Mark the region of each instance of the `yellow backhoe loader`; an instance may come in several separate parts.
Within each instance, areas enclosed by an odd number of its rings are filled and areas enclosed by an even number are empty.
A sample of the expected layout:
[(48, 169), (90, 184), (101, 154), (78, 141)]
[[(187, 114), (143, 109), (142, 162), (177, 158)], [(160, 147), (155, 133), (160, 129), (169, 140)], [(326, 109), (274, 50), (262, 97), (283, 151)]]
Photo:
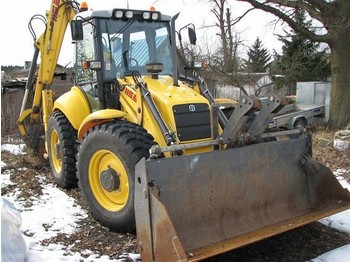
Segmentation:
[[(93, 216), (101, 223), (115, 231), (124, 232), (136, 231), (143, 261), (198, 261), (292, 229), (350, 208), (350, 193), (340, 185), (331, 171), (311, 158), (311, 137), (299, 129), (275, 132), (267, 132), (268, 124), (275, 114), (287, 103), (285, 98), (271, 94), (266, 101), (244, 95), (237, 103), (213, 99), (195, 63), (186, 66), (187, 72), (191, 72), (191, 78), (181, 76), (178, 69), (176, 39), (182, 33), (174, 31), (177, 14), (172, 18), (154, 10), (148, 11), (116, 8), (108, 10), (92, 11), (82, 4), (67, 0), (53, 0), (45, 18), (46, 30), (34, 43), (35, 51), (18, 122), (19, 128), (29, 148), (37, 152), (44, 143), (56, 183), (63, 188), (79, 187)], [(71, 26), (72, 38), (75, 44), (75, 83), (70, 90), (54, 100), (53, 92), (50, 87), (67, 24)], [(193, 45), (196, 39), (194, 25), (187, 25), (190, 41)], [(40, 66), (36, 76), (37, 61), (40, 54)], [(230, 114), (221, 108), (231, 108)]]

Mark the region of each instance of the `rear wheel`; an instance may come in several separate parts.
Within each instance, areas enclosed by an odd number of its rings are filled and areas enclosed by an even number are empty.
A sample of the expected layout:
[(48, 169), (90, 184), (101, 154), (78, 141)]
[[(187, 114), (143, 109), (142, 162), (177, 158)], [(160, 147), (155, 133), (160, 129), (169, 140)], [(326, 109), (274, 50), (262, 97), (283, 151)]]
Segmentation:
[(48, 122), (47, 140), (48, 150), (48, 155), (51, 168), (55, 181), (60, 187), (65, 188), (72, 188), (77, 187), (76, 168), (76, 143), (77, 133), (68, 120), (62, 112), (57, 111), (52, 114)]
[(135, 228), (134, 199), (134, 188), (135, 166), (140, 159), (149, 157), (149, 149), (153, 143), (153, 137), (147, 133), (145, 129), (135, 124), (125, 121), (116, 121), (107, 123), (93, 127), (85, 136), (79, 148), (77, 165), (79, 185), (85, 200), (94, 217), (102, 224), (114, 231), (123, 232), (133, 232)]

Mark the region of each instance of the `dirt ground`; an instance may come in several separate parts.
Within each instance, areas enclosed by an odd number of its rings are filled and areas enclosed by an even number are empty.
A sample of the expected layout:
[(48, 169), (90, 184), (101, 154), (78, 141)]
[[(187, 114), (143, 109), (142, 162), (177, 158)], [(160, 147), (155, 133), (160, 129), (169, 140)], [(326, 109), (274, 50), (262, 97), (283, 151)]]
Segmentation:
[[(256, 243), (227, 253), (207, 260), (207, 262), (218, 261), (307, 261), (333, 249), (350, 243), (350, 236), (321, 224), (322, 223), (315, 222), (295, 230)], [(112, 258), (116, 258), (123, 253), (130, 253), (134, 252), (138, 253), (136, 236), (132, 234), (123, 234), (113, 233), (98, 223), (89, 215), (86, 219), (82, 220), (79, 227), (75, 233), (71, 235), (60, 234), (57, 236), (43, 241), (42, 245), (48, 245), (51, 243), (59, 243), (69, 247), (72, 252), (79, 252), (88, 249), (99, 255), (107, 255)], [(42, 194), (41, 185), (38, 180), (39, 176), (44, 183), (53, 183), (52, 178), (47, 160), (42, 158), (23, 156), (15, 156), (5, 152), (1, 152), (1, 158), (7, 165), (1, 168), (1, 173), (8, 169), (16, 169), (22, 167), (28, 168), (16, 176), (12, 176), (14, 184), (1, 189), (1, 196), (16, 188), (20, 188), (22, 196), (28, 200), (27, 206), (32, 205), (30, 196), (38, 196)], [(350, 150), (340, 152), (332, 147), (333, 133), (320, 129), (313, 133), (313, 158), (334, 170), (341, 168), (348, 170), (344, 175), (350, 182)], [(64, 190), (67, 194), (76, 199), (77, 203), (86, 209), (84, 202), (78, 189)]]

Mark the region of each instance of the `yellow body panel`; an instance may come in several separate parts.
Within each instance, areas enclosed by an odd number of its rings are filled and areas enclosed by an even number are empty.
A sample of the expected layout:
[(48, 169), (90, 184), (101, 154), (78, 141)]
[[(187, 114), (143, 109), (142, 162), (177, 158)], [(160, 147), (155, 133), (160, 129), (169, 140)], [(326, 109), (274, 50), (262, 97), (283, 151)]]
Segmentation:
[(44, 103), (43, 110), (43, 121), (45, 128), (46, 131), (47, 129), (48, 120), (52, 111), (53, 105), (53, 91), (51, 90), (44, 90), (43, 92), (42, 90), (42, 95)]
[[(171, 132), (176, 132), (176, 127), (174, 115), (172, 108), (176, 105), (187, 104), (204, 103), (210, 106), (208, 101), (194, 90), (190, 88), (186, 85), (180, 82), (180, 86), (173, 86), (173, 79), (169, 76), (160, 76), (156, 79), (149, 76), (142, 77), (147, 84), (148, 89), (152, 95), (152, 97), (166, 125)], [(126, 114), (126, 119), (137, 124), (138, 120), (138, 112), (142, 111), (142, 126), (154, 137), (155, 141), (161, 146), (167, 146), (161, 130), (146, 103), (142, 103), (142, 107), (139, 111), (139, 101), (142, 100), (138, 91), (134, 87), (134, 83), (131, 77), (126, 77), (121, 80), (121, 84), (125, 86), (121, 93), (120, 98), (122, 105), (122, 109)], [(197, 153), (211, 150), (211, 146), (206, 148), (191, 150), (191, 153)], [(194, 140), (190, 142), (204, 141), (203, 140)]]
[(33, 110), (30, 108), (31, 109), (27, 109), (22, 112), (22, 113), (19, 117), (17, 121), (18, 126), (21, 134), (25, 139), (26, 137), (27, 139), (28, 135), (27, 131), (23, 123), (25, 119), (31, 115)]
[[(43, 104), (43, 117), (44, 129), (45, 131), (48, 130), (48, 121), (53, 108), (53, 91), (51, 90), (44, 90), (43, 92), (42, 90)], [(45, 142), (45, 149), (47, 153), (48, 151), (48, 146), (46, 140)]]
[(47, 14), (48, 27), (46, 31), (40, 37), (36, 42), (36, 46), (40, 49), (41, 55), (41, 64), (38, 78), (45, 84), (51, 84), (55, 71), (58, 58), (68, 23), (73, 20), (76, 13), (71, 6), (67, 5), (63, 5), (65, 1), (60, 0), (52, 0), (51, 3), (50, 10)]
[(62, 111), (64, 115), (68, 118), (74, 129), (78, 130), (81, 124), (86, 117), (91, 113), (91, 109), (87, 98), (83, 91), (77, 87), (73, 86), (70, 91), (64, 94), (57, 99), (54, 104), (53, 110), (58, 110)]

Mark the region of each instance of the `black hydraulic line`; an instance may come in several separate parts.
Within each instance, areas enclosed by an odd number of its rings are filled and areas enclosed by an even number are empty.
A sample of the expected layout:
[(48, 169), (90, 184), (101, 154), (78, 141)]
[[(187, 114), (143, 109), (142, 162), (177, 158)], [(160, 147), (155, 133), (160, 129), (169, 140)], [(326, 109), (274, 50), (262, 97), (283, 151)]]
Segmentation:
[(32, 83), (35, 73), (37, 66), (37, 61), (39, 54), (40, 51), (38, 47), (36, 45), (35, 48), (33, 58), (32, 60), (30, 69), (28, 77), (26, 84), (25, 89), (29, 89)]
[(25, 92), (23, 101), (20, 113), (21, 115), (25, 109), (29, 92), (32, 85), (32, 84), (37, 66), (37, 61), (40, 51), (38, 47), (36, 45), (35, 48), (34, 53), (27, 81), (25, 87)]
[(149, 107), (159, 126), (165, 138), (167, 145), (171, 145), (175, 142), (173, 137), (170, 131), (167, 127), (156, 105), (153, 100), (149, 91), (146, 84), (138, 71), (133, 71), (133, 78), (135, 82), (141, 90), (141, 92), (146, 102)]
[[(210, 104), (214, 104), (215, 102), (215, 101), (208, 88), (203, 78), (198, 75), (194, 74), (195, 79), (199, 80), (197, 82), (199, 86), (200, 90), (204, 97), (208, 100)], [(227, 124), (228, 122), (228, 120), (222, 110), (219, 107), (218, 113), (219, 121), (223, 129)]]

